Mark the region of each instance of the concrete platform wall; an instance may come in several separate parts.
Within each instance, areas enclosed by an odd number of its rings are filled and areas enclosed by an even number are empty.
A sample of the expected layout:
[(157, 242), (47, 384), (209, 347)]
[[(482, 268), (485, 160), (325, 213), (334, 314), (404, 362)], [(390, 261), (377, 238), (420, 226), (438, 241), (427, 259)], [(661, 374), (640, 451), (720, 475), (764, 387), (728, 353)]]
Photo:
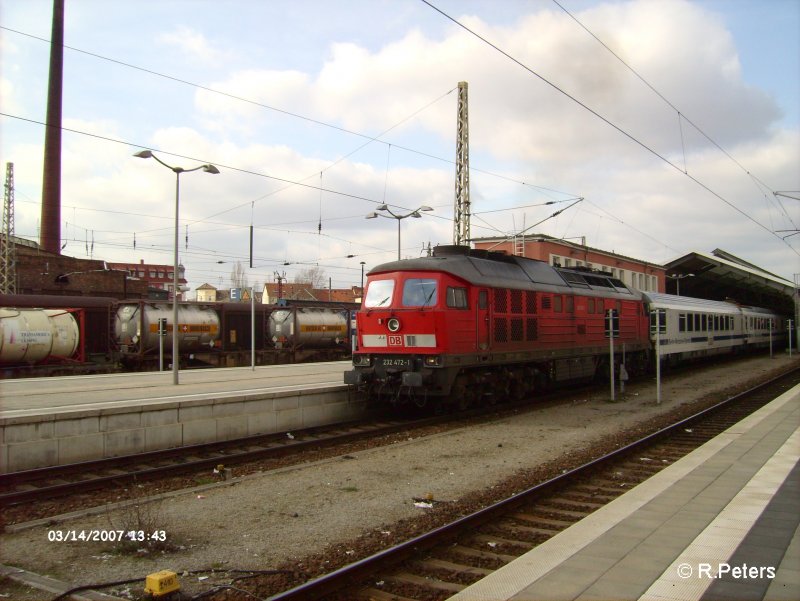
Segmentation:
[(220, 398), (157, 403), (22, 417), (0, 418), (0, 472), (4, 473), (218, 441), (324, 425), (357, 418), (364, 412), (364, 402), (352, 395), (342, 385), (324, 388), (283, 392), (269, 392)]

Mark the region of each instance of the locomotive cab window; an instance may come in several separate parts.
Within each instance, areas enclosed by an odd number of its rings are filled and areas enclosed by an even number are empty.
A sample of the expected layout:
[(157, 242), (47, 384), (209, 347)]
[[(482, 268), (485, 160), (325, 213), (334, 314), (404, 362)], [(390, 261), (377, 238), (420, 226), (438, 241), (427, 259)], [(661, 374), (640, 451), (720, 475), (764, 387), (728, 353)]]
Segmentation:
[(435, 306), (437, 303), (437, 284), (436, 280), (429, 278), (411, 278), (405, 281), (403, 288), (402, 305), (406, 307), (418, 307)]
[(394, 280), (374, 280), (369, 283), (364, 304), (365, 308), (372, 308), (387, 307), (391, 305), (395, 284)]
[(468, 308), (467, 297), (467, 289), (462, 287), (447, 287), (447, 306), (451, 308), (459, 308), (464, 309)]

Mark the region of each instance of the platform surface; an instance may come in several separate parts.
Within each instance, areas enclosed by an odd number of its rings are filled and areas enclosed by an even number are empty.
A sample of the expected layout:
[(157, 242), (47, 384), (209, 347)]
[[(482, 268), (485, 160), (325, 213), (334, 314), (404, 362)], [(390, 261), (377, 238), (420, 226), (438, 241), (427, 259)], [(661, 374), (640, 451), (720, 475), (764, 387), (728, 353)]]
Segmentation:
[(337, 361), (286, 365), (233, 368), (222, 368), (180, 371), (178, 385), (173, 385), (171, 371), (5, 380), (0, 380), (0, 418), (24, 416), (33, 414), (117, 407), (128, 405), (183, 401), (193, 399), (262, 393), (266, 391), (282, 392), (298, 388), (309, 389), (334, 386), (345, 388), (342, 373), (351, 367), (350, 361)]
[(800, 386), (797, 386), (695, 451), (521, 557), (450, 598), (454, 601), (618, 600), (691, 601), (800, 599), (800, 429)]

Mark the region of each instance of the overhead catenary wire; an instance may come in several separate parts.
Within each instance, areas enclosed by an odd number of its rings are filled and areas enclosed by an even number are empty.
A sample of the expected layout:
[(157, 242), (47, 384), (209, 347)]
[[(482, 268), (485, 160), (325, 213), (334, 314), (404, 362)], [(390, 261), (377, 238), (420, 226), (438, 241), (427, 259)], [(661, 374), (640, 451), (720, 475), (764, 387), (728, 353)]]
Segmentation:
[[(751, 178), (758, 188), (770, 188), (764, 182), (754, 175), (714, 139), (684, 114), (668, 99), (635, 69), (614, 51), (601, 39), (568, 10), (557, 0), (552, 0), (558, 7), (630, 71), (647, 87), (672, 109), (677, 113), (684, 161), (684, 174), (687, 174), (686, 155), (682, 125), (683, 119), (688, 123), (746, 174)], [(778, 201), (781, 210), (790, 222), (795, 225), (791, 217), (782, 204)]]
[(775, 232), (760, 222), (694, 176), (683, 171), (679, 166), (652, 148), (618, 125), (602, 115), (577, 98), (543, 76), (539, 73), (483, 36), (439, 8), (428, 0), (419, 0), (446, 18), (538, 79), (572, 101), (585, 110), (608, 125), (631, 141), (681, 173), (710, 194), (717, 198), (754, 224), (785, 244), (794, 253), (800, 256), (800, 250), (794, 248)]

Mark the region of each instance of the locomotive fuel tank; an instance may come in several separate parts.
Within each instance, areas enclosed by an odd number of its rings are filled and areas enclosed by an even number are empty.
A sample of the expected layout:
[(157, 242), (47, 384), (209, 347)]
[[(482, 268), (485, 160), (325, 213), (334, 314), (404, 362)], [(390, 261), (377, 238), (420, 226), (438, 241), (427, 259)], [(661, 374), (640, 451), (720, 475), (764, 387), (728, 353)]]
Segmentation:
[(348, 343), (348, 333), (349, 319), (347, 310), (319, 307), (300, 307), (293, 309), (281, 309), (273, 311), (269, 318), (269, 335), (276, 346), (301, 345), (312, 348), (325, 348)]
[(0, 308), (0, 363), (7, 364), (26, 363), (31, 364), (40, 362), (50, 358), (64, 359), (72, 357), (78, 349), (80, 338), (80, 329), (74, 316), (68, 311), (60, 309), (10, 308)]
[[(173, 330), (173, 308), (167, 304), (131, 303), (122, 305), (117, 310), (115, 329), (116, 340), (123, 347), (128, 347), (129, 352), (135, 349), (144, 353), (158, 349), (159, 343), (158, 325), (160, 317), (167, 319), (167, 334), (164, 338), (164, 349), (171, 349)], [(220, 319), (214, 310), (202, 307), (186, 306), (179, 306), (178, 319), (178, 342), (181, 352), (188, 352), (215, 347), (220, 334)]]

